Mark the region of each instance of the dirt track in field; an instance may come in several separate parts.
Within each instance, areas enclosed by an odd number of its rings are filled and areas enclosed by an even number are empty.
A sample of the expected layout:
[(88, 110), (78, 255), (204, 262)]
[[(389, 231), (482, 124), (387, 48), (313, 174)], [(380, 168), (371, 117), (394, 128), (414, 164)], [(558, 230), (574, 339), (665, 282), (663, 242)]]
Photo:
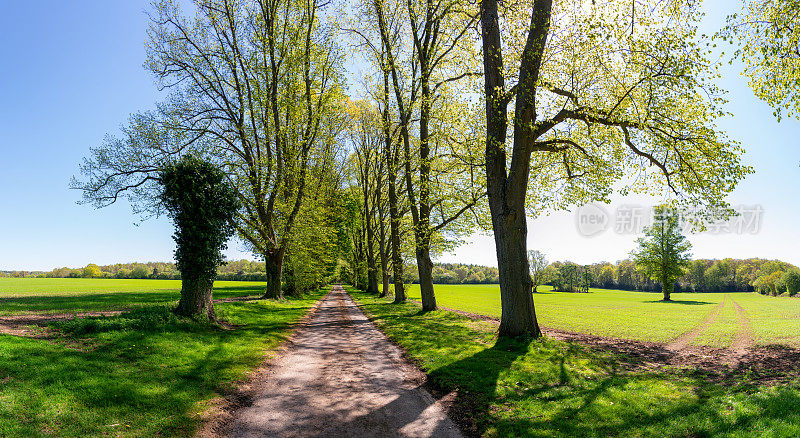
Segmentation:
[[(543, 333), (550, 338), (574, 342), (596, 350), (624, 355), (626, 359), (620, 365), (631, 370), (657, 369), (667, 365), (693, 369), (706, 375), (710, 380), (721, 381), (734, 381), (742, 374), (747, 373), (750, 379), (765, 382), (774, 382), (790, 380), (800, 377), (800, 349), (783, 345), (755, 346), (749, 319), (745, 310), (729, 297), (728, 299), (737, 310), (737, 334), (729, 348), (719, 348), (689, 345), (692, 341), (717, 318), (722, 309), (722, 304), (717, 306), (693, 329), (668, 343), (647, 342), (578, 333), (546, 327), (542, 327)], [(439, 309), (455, 312), (477, 320), (481, 320), (499, 324), (498, 318), (441, 307)]]
[(461, 437), (460, 432), (446, 414), (446, 409), (422, 387), (424, 376), (402, 358), (401, 351), (389, 341), (361, 311), (341, 287), (335, 287), (322, 301), (317, 310), (295, 334), (286, 352), (270, 366), (270, 373), (261, 378), (247, 405), (236, 410), (221, 435), (233, 437), (391, 437), (397, 436), (420, 437)]
[(42, 337), (46, 326), (52, 322), (77, 318), (120, 315), (123, 311), (99, 311), (97, 312), (61, 313), (34, 313), (5, 316), (0, 316), (0, 334), (6, 334), (15, 336), (30, 337)]
[(705, 330), (714, 323), (725, 306), (727, 302), (727, 296), (725, 296), (722, 302), (718, 305), (705, 317), (701, 323), (682, 335), (666, 344), (665, 349), (672, 351), (679, 351), (683, 350)]

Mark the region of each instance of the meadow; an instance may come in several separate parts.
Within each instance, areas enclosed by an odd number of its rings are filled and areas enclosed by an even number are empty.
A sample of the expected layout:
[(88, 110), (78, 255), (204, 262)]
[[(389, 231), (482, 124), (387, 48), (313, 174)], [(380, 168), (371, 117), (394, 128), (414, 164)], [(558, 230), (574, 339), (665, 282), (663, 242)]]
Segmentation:
[[(390, 338), (399, 344), (428, 376), (428, 384), (443, 394), (454, 394), (450, 415), (460, 419), (461, 425), (476, 435), (492, 437), (520, 436), (541, 437), (597, 437), (620, 436), (653, 437), (703, 437), (800, 436), (800, 393), (794, 370), (772, 368), (768, 370), (737, 369), (730, 371), (666, 365), (649, 366), (623, 354), (603, 348), (598, 349), (545, 337), (537, 340), (497, 339), (495, 324), (446, 311), (421, 312), (419, 303), (409, 302), (401, 305), (349, 288), (362, 307)], [(492, 286), (439, 286), (440, 304), (490, 312), (491, 304)], [(614, 319), (599, 297), (621, 295), (620, 291), (596, 292), (592, 294), (576, 294), (568, 304), (584, 310), (599, 309), (607, 312), (602, 317)], [(632, 309), (643, 309), (657, 295), (649, 294), (633, 300)], [(760, 372), (779, 373), (783, 381), (769, 380), (758, 377)], [(652, 320), (651, 325), (666, 328), (672, 321)], [(691, 308), (713, 304), (676, 304), (676, 308)], [(536, 295), (539, 304), (545, 295), (555, 300), (560, 294)], [(465, 290), (471, 300), (452, 295)], [(555, 312), (568, 306), (552, 306), (550, 311)], [(585, 318), (596, 320), (588, 311)], [(538, 304), (537, 310), (549, 306)], [(602, 330), (612, 330), (607, 324)]]
[[(323, 294), (323, 290), (281, 301), (267, 300), (225, 302), (214, 305), (218, 316), (234, 326), (227, 328), (174, 316), (170, 310), (179, 297), (180, 281), (141, 280), (44, 279), (0, 279), (0, 318), (34, 312), (61, 313), (92, 311), (128, 310), (117, 316), (93, 317), (51, 322), (36, 338), (0, 334), (0, 436), (28, 437), (45, 436), (190, 436), (220, 401), (289, 335), (293, 326)], [(215, 286), (215, 298), (261, 295), (264, 283), (219, 282)]]
[[(740, 306), (752, 332), (752, 341), (757, 345), (781, 344), (794, 345), (800, 342), (800, 299), (762, 296), (756, 293), (677, 293), (672, 296), (674, 302), (662, 302), (660, 293), (599, 289), (591, 289), (589, 294), (555, 292), (548, 286), (540, 286), (534, 297), (535, 309), (540, 323), (543, 327), (609, 337), (655, 342), (668, 342), (699, 326), (721, 305), (717, 314), (692, 342), (693, 345), (720, 347), (729, 347), (740, 331), (741, 320), (735, 306)], [(438, 306), (498, 318), (501, 311), (499, 285), (435, 285)], [(411, 300), (420, 300), (419, 285), (409, 285), (408, 295)]]

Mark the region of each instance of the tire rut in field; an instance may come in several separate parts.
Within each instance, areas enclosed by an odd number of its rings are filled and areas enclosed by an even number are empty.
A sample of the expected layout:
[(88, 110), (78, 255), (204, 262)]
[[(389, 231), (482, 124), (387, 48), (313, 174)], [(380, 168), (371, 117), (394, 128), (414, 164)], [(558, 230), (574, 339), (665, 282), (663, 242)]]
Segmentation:
[(736, 302), (732, 301), (733, 304), (736, 310), (737, 318), (737, 333), (736, 337), (729, 348), (731, 352), (731, 360), (734, 364), (738, 364), (743, 357), (747, 355), (754, 342), (753, 337), (751, 324), (746, 311)]
[(726, 304), (728, 297), (726, 295), (722, 302), (717, 305), (703, 320), (702, 322), (687, 332), (669, 342), (665, 347), (668, 350), (676, 352), (683, 350), (705, 330), (718, 319), (717, 318)]

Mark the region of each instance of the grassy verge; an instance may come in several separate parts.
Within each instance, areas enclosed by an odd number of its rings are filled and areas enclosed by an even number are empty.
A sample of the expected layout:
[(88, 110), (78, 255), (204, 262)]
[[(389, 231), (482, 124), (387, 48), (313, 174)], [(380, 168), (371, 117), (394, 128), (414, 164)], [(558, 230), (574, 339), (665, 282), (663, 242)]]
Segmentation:
[(533, 341), (513, 340), (496, 341), (496, 325), (472, 320), (452, 312), (438, 311), (423, 314), (415, 303), (395, 305), (386, 300), (348, 289), (386, 334), (405, 349), (408, 355), (427, 373), (432, 384), (446, 391), (458, 390), (453, 416), (472, 424), (474, 434), (493, 437), (516, 436), (546, 437), (551, 436), (650, 436), (654, 437), (675, 436), (699, 437), (704, 436), (800, 436), (800, 393), (796, 384), (788, 386), (760, 386), (743, 378), (734, 382), (713, 383), (686, 369), (664, 369), (656, 371), (635, 371), (626, 358), (594, 351), (574, 343), (546, 339)]
[[(54, 328), (62, 333), (63, 337), (47, 340), (0, 335), (0, 437), (70, 436), (189, 436), (195, 431), (212, 400), (227, 392), (263, 361), (265, 354), (274, 349), (288, 336), (294, 323), (300, 319), (325, 292), (321, 290), (304, 296), (281, 301), (265, 300), (215, 304), (218, 316), (240, 327), (230, 330), (175, 317), (169, 312), (166, 304), (146, 306), (116, 317), (92, 318), (54, 324)], [(79, 302), (79, 297), (70, 297), (70, 304)]]

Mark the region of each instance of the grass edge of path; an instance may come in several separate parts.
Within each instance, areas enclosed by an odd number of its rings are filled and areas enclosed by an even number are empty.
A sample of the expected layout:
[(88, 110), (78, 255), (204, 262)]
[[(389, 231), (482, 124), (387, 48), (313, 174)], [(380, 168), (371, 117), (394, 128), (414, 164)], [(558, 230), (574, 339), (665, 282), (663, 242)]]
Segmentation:
[(544, 339), (535, 341), (505, 340), (497, 342), (496, 327), (447, 311), (422, 313), (418, 303), (395, 304), (347, 286), (359, 306), (390, 340), (400, 346), (406, 356), (428, 376), (429, 384), (444, 393), (456, 391), (454, 407), (449, 413), (466, 434), (474, 436), (734, 436), (800, 436), (800, 394), (797, 382), (767, 387), (753, 384), (745, 379), (735, 385), (724, 385), (708, 382), (689, 369), (668, 369), (644, 372), (631, 372), (624, 369), (624, 358), (589, 349), (571, 342)]

